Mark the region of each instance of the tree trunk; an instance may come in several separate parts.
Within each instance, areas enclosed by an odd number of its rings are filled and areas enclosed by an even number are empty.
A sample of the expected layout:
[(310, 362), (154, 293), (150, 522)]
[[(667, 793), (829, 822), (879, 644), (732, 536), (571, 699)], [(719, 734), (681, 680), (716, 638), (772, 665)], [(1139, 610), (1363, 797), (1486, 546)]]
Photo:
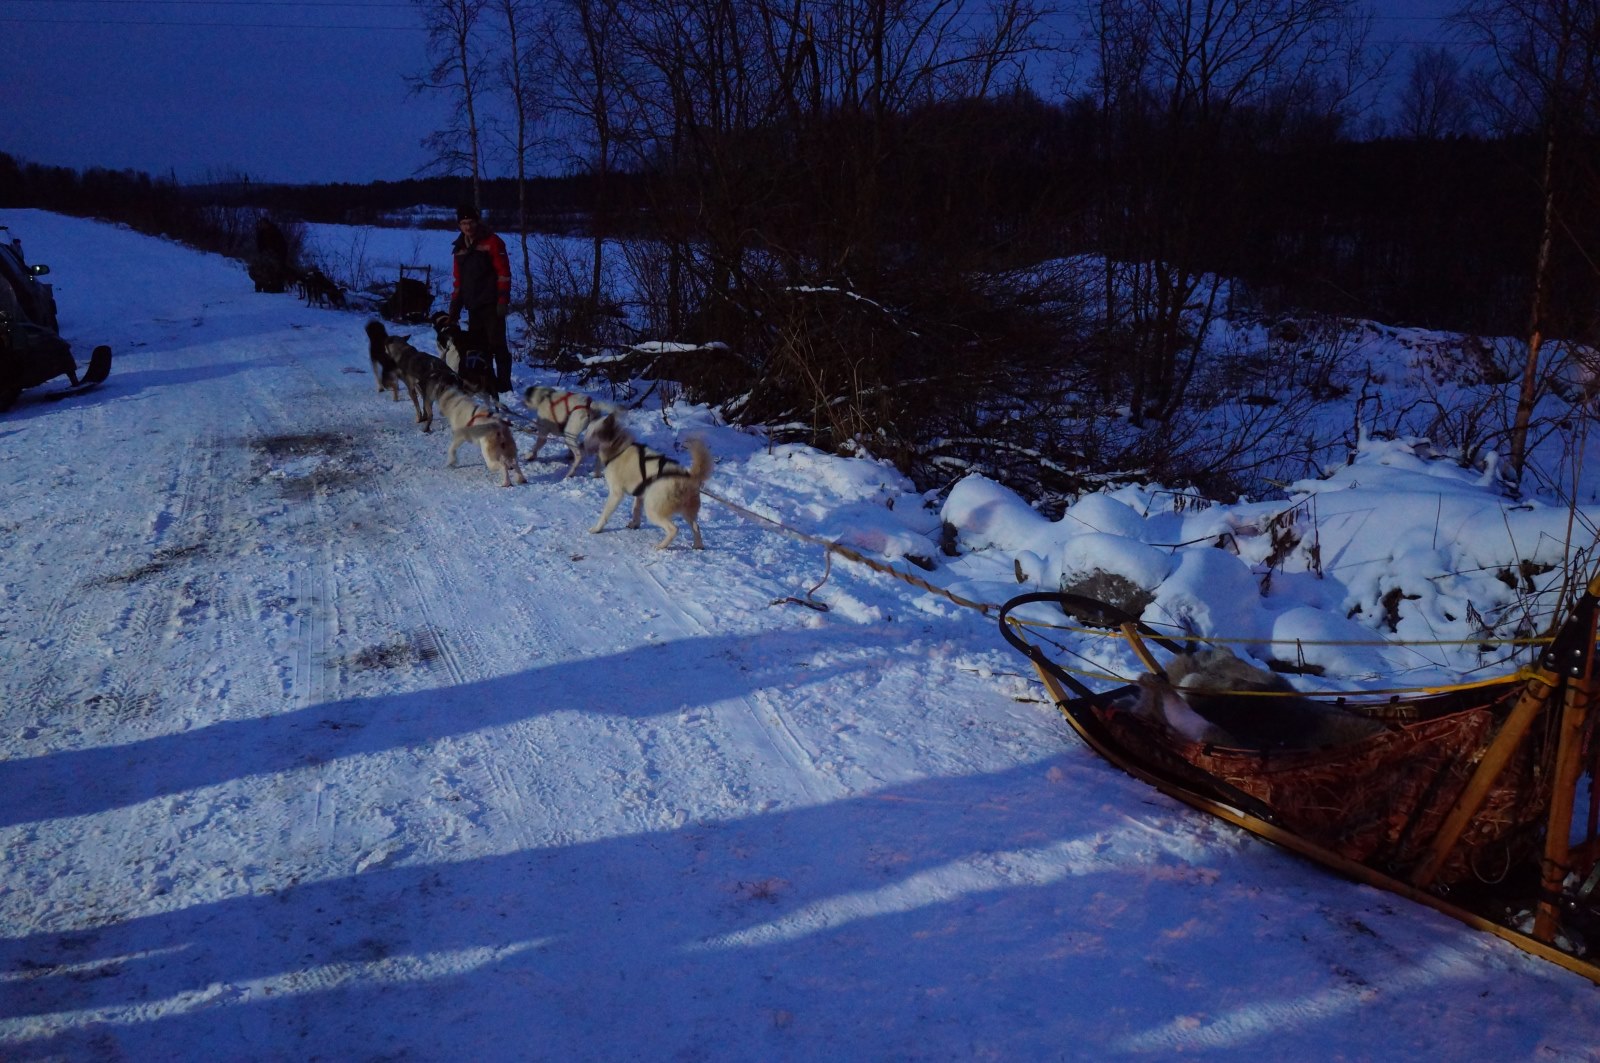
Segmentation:
[(1520, 482), (1526, 459), (1527, 436), (1538, 389), (1539, 361), (1545, 331), (1555, 220), (1555, 192), (1556, 120), (1552, 117), (1546, 139), (1542, 173), (1543, 213), (1539, 246), (1535, 267), (1528, 352), (1512, 426), (1510, 465), (1516, 482)]

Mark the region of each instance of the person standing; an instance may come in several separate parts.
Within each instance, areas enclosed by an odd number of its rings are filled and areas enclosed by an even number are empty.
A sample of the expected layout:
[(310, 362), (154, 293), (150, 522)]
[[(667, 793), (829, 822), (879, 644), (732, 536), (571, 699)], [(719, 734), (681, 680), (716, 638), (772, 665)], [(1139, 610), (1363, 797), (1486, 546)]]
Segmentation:
[(507, 251), (503, 240), (485, 225), (475, 207), (465, 204), (456, 210), (460, 234), (453, 244), (453, 285), (449, 311), (452, 322), (458, 322), (463, 309), (468, 313), (467, 330), (469, 349), (483, 350), (494, 362), (497, 387), (502, 394), (511, 390), (511, 359), (506, 343), (506, 318), (510, 307), (511, 273)]
[(249, 264), (249, 274), (254, 282), (257, 291), (277, 293), (283, 292), (294, 277), (294, 273), (290, 266), (287, 240), (281, 228), (263, 213), (258, 218), (255, 230), (256, 256)]

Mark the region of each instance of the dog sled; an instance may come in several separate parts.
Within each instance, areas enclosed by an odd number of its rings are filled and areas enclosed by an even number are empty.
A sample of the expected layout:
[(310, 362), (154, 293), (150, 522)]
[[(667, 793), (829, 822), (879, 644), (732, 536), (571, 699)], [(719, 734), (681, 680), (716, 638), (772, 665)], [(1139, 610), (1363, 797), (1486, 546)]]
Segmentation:
[(413, 325), (426, 323), (429, 319), (434, 299), (431, 277), (432, 269), (430, 265), (400, 265), (398, 282), (379, 306), (379, 314), (386, 319), (401, 324)]
[[(998, 613), (1002, 636), (1032, 663), (1060, 713), (1084, 741), (1112, 764), (1174, 797), (1356, 880), (1405, 896), (1600, 983), (1600, 744), (1596, 743), (1594, 654), (1600, 582), (1594, 579), (1532, 665), (1515, 674), (1447, 690), (1363, 700), (1349, 695), (1326, 699), (1292, 695), (1298, 708), (1361, 722), (1345, 740), (1298, 743), (1280, 733), (1265, 741), (1240, 741), (1249, 718), (1273, 712), (1273, 692), (1258, 690), (1196, 692), (1169, 684), (1166, 669), (1194, 647), (1163, 637), (1113, 606), (1069, 593), (1028, 593), (1009, 600)], [(1068, 667), (1046, 648), (1063, 612), (1075, 621), (1077, 634), (1125, 639), (1148, 673), (1098, 691), (1115, 677)], [(1172, 725), (1171, 708), (1225, 724), (1201, 736)]]

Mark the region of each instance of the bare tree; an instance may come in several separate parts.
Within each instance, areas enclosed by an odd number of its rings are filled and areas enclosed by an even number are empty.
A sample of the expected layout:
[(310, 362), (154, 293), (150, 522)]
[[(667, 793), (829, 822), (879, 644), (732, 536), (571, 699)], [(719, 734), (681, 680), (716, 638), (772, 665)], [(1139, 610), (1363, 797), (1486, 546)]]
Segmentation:
[[(1595, 194), (1593, 142), (1600, 129), (1600, 0), (1471, 0), (1458, 17), (1494, 58), (1501, 76), (1485, 83), (1492, 88), (1489, 98), (1505, 125), (1536, 128), (1542, 147), (1538, 170), (1541, 194), (1541, 215), (1533, 278), (1527, 356), (1512, 425), (1510, 467), (1520, 481), (1526, 461), (1528, 432), (1540, 385), (1540, 356), (1550, 328), (1553, 262), (1558, 238), (1571, 242), (1590, 265), (1592, 276), (1600, 282), (1597, 247), (1567, 221), (1567, 200), (1579, 192), (1578, 181), (1586, 176), (1586, 194)], [(1591, 285), (1587, 298), (1593, 300), (1600, 283)]]
[(424, 18), (428, 39), (429, 70), (411, 81), (413, 91), (435, 91), (447, 93), (453, 102), (456, 124), (428, 135), (423, 143), (433, 151), (437, 165), (448, 172), (467, 172), (471, 178), (474, 207), (482, 208), (481, 186), (484, 158), (484, 130), (480, 121), (479, 104), (487, 60), (478, 46), (476, 34), (487, 0), (414, 0)]
[(550, 81), (552, 113), (559, 118), (571, 149), (568, 160), (573, 169), (590, 176), (594, 197), (590, 221), (592, 239), (587, 312), (591, 319), (600, 312), (604, 282), (604, 249), (611, 230), (611, 180), (620, 154), (628, 140), (633, 125), (628, 54), (628, 13), (619, 0), (555, 0), (547, 5), (542, 53)]
[(499, 84), (511, 103), (512, 121), (508, 145), (513, 165), (517, 195), (517, 223), (525, 290), (525, 305), (531, 322), (535, 290), (529, 241), (528, 192), (528, 162), (534, 147), (534, 134), (539, 112), (536, 83), (530, 72), (530, 60), (533, 56), (529, 49), (525, 27), (531, 16), (529, 0), (494, 0), (496, 11), (503, 23), (504, 36), (498, 64)]
[(1150, 414), (1164, 420), (1183, 398), (1182, 382), (1192, 370), (1207, 323), (1217, 310), (1217, 286), (1206, 283), (1200, 251), (1239, 220), (1224, 213), (1228, 158), (1289, 110), (1316, 107), (1333, 114), (1353, 99), (1369, 72), (1361, 61), (1370, 20), (1359, 15), (1354, 0), (1093, 0), (1084, 14), (1100, 43), (1102, 95), (1112, 110), (1106, 125), (1120, 178), (1111, 198), (1119, 207), (1103, 219), (1102, 247), (1121, 262), (1107, 297), (1122, 300), (1120, 313), (1107, 310), (1107, 332), (1120, 332), (1130, 350), (1130, 404), (1136, 421)]
[(1417, 139), (1437, 139), (1465, 134), (1472, 129), (1471, 94), (1461, 58), (1446, 46), (1419, 49), (1413, 54), (1406, 81), (1399, 98), (1398, 125), (1403, 135)]

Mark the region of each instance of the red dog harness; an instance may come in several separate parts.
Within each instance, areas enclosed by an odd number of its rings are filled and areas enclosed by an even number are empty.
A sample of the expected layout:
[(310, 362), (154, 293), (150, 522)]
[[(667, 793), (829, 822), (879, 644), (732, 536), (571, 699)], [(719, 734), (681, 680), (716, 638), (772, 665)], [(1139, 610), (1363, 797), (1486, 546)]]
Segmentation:
[[(558, 398), (551, 400), (552, 421), (557, 425), (559, 431), (566, 435), (567, 426), (574, 414), (580, 410), (593, 412), (590, 397), (576, 393), (566, 392)], [(554, 416), (559, 405), (563, 411), (558, 419)]]

